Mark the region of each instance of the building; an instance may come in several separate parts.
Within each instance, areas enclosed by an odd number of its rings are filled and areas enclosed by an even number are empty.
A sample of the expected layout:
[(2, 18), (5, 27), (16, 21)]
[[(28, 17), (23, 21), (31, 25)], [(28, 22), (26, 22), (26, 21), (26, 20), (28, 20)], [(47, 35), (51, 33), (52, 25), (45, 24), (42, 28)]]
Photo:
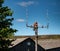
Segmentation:
[[(30, 38), (21, 38), (23, 39), (18, 39), (14, 42), (12, 43), (14, 44), (12, 48), (12, 46), (10, 46), (11, 51), (35, 51), (35, 42)], [(38, 46), (38, 51), (45, 51), (45, 49), (39, 45)]]
[[(10, 46), (11, 51), (35, 51), (35, 40), (34, 40), (30, 38), (24, 37), (26, 38), (17, 38), (13, 43), (12, 41), (13, 46)], [(38, 39), (38, 51), (60, 51), (60, 39)]]

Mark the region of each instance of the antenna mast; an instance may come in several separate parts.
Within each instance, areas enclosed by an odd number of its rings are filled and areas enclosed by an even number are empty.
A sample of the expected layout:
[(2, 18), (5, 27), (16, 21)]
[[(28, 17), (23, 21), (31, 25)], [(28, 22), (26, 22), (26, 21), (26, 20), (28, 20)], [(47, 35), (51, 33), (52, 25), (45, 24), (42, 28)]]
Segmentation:
[[(38, 27), (38, 22), (36, 22), (32, 25), (28, 25), (28, 10), (26, 6), (26, 26), (32, 28), (33, 28), (33, 29), (35, 32), (35, 41), (36, 39), (35, 44), (35, 51), (38, 51), (38, 31), (39, 25)], [(43, 26), (43, 25), (39, 28), (48, 28), (49, 24), (49, 22), (47, 26)], [(48, 8), (47, 11), (47, 21), (49, 21), (48, 16)]]
[(36, 39), (35, 44), (35, 51), (38, 51), (38, 45), (37, 47), (38, 43), (38, 23), (37, 22), (33, 24), (36, 24), (32, 26), (33, 25), (29, 26), (28, 23), (28, 8), (26, 6), (26, 26), (34, 29), (35, 33), (35, 41)]

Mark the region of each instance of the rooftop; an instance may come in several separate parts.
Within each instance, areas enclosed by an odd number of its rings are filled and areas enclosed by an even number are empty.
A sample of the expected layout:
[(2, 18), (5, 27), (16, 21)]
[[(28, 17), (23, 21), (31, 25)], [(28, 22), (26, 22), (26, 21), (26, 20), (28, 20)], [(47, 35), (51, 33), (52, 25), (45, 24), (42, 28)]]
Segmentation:
[[(53, 48), (60, 47), (60, 38), (54, 39), (56, 38), (41, 38), (43, 39), (38, 38), (38, 44), (44, 48), (45, 49), (49, 49)], [(16, 44), (20, 43), (30, 37), (22, 37), (20, 38), (16, 38), (16, 40), (12, 42), (13, 46), (18, 45)], [(32, 38), (34, 42), (36, 40)], [(10, 47), (12, 47), (11, 45)]]

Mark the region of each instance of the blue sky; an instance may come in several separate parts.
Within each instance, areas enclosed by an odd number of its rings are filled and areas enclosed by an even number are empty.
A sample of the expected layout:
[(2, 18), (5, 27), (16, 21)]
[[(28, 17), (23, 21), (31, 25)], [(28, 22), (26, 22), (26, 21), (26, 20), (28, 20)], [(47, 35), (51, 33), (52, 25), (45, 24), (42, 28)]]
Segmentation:
[[(42, 35), (47, 35), (60, 34), (60, 0), (5, 0), (4, 4), (2, 5), (6, 6), (10, 6), (8, 7), (11, 8), (14, 12), (12, 17), (14, 18), (13, 24), (12, 28), (19, 30), (14, 34), (17, 35), (23, 36), (26, 35), (35, 35), (33, 29), (29, 28), (26, 27), (26, 20), (28, 20), (28, 24), (31, 25), (33, 25), (35, 21), (37, 21), (39, 26), (44, 25), (44, 26), (48, 24), (47, 23), (49, 22), (49, 28), (48, 29), (46, 28), (41, 28), (37, 29), (40, 31), (38, 31), (39, 33), (37, 34)], [(26, 7), (28, 10), (28, 19), (26, 19)], [(47, 16), (47, 9), (48, 11), (48, 18)], [(48, 19), (50, 20), (48, 21), (47, 19)]]

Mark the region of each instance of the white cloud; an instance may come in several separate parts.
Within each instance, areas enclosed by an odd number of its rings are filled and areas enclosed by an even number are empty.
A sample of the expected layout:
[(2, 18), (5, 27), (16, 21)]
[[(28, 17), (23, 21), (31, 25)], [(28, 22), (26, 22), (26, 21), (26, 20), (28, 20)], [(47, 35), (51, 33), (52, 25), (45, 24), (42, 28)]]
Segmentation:
[(34, 1), (30, 1), (26, 2), (25, 1), (17, 3), (19, 5), (25, 7), (35, 4), (35, 2)]
[(21, 22), (25, 22), (25, 20), (23, 19), (18, 19), (15, 21)]

